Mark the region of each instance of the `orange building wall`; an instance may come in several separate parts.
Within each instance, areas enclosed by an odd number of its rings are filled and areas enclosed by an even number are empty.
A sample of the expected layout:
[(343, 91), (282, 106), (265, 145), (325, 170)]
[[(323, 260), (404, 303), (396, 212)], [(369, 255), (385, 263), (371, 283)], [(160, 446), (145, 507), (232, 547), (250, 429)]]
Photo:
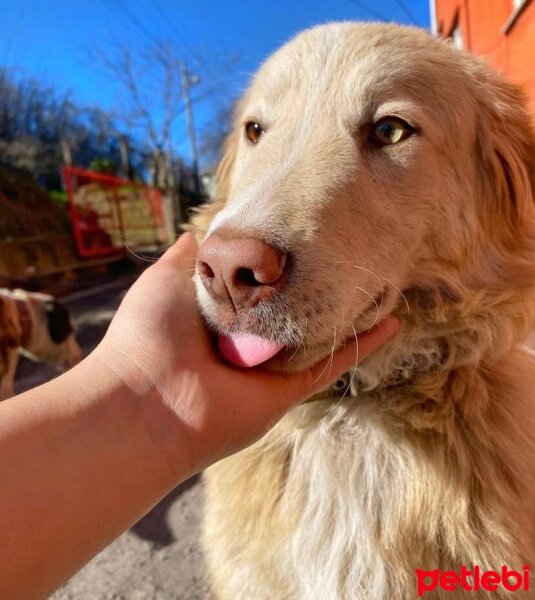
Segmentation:
[(465, 48), (476, 54), (488, 57), (495, 67), (515, 82), (523, 87), (527, 93), (530, 109), (535, 119), (535, 0), (528, 0), (508, 30), (504, 32), (504, 27), (514, 12), (513, 0), (430, 0), (434, 5), (434, 12), (436, 16), (435, 29), (438, 34), (444, 37), (449, 37), (456, 23), (460, 25)]

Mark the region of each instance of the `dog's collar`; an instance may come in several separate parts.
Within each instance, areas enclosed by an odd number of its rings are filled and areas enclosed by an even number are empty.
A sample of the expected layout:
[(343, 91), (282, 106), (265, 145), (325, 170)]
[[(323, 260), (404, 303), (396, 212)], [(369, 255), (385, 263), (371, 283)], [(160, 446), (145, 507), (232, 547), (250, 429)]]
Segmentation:
[(306, 402), (311, 402), (319, 400), (331, 399), (333, 401), (339, 401), (343, 399), (352, 398), (357, 396), (357, 383), (354, 371), (352, 370), (343, 374), (322, 393), (313, 396)]
[(31, 314), (29, 310), (25, 301), (21, 300), (15, 299), (15, 304), (17, 309), (19, 321), (21, 328), (21, 346), (24, 346), (29, 340), (31, 336), (32, 332), (32, 321)]
[(330, 394), (341, 398), (348, 397), (353, 397), (357, 396), (357, 388), (356, 375), (353, 369), (340, 376), (329, 388)]

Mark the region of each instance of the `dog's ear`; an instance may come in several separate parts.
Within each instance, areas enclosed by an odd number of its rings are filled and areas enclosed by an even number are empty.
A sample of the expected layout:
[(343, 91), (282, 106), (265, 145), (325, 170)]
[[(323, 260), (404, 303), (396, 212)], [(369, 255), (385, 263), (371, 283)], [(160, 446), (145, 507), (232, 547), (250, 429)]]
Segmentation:
[(231, 179), (238, 148), (240, 130), (236, 127), (228, 135), (224, 143), (222, 157), (218, 165), (216, 172), (216, 180), (217, 186), (216, 199), (222, 199), (226, 200), (229, 194)]
[(224, 206), (229, 195), (231, 179), (238, 148), (239, 138), (241, 131), (237, 124), (240, 108), (243, 102), (238, 102), (234, 111), (233, 127), (231, 131), (224, 142), (222, 155), (216, 171), (216, 192), (215, 196), (212, 200), (192, 211), (192, 216), (189, 223), (185, 228), (195, 234), (199, 243), (202, 241), (208, 230), (211, 222), (215, 216)]
[(506, 243), (518, 236), (521, 231), (533, 226), (535, 206), (535, 136), (530, 116), (526, 109), (523, 95), (517, 87), (496, 77), (486, 89), (487, 92), (494, 89), (494, 93), (484, 93), (486, 101), (482, 103), (478, 125), (476, 147), (479, 176), (482, 188), (481, 200), (484, 204), (481, 209), (488, 226), (487, 230), (493, 237), (499, 234), (497, 224), (503, 225), (501, 235), (506, 235)]
[(45, 316), (46, 316), (49, 335), (52, 341), (57, 344), (64, 342), (74, 331), (71, 321), (68, 309), (59, 302), (55, 300), (51, 300), (44, 303)]

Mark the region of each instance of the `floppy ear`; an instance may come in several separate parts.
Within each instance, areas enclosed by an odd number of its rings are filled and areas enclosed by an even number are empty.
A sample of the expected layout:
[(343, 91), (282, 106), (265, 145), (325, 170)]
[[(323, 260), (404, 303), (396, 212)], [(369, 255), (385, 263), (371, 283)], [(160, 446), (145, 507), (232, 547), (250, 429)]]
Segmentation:
[(487, 231), (493, 238), (501, 237), (501, 242), (508, 244), (518, 238), (521, 232), (533, 227), (535, 212), (535, 136), (530, 116), (526, 109), (523, 95), (517, 87), (497, 77), (484, 91), (487, 102), (481, 105), (481, 116), (478, 125), (476, 150), (478, 153), (479, 177), (482, 187), (481, 201), (485, 204), (481, 209), (488, 226)]
[(223, 146), (223, 154), (216, 171), (216, 194), (214, 199), (199, 207), (193, 210), (190, 222), (186, 225), (185, 229), (194, 233), (199, 243), (203, 240), (215, 215), (223, 208), (229, 195), (231, 179), (238, 148), (239, 138), (241, 131), (236, 122), (241, 104), (239, 101), (234, 112), (234, 118), (233, 129), (228, 135)]
[(65, 341), (74, 331), (71, 321), (69, 312), (67, 308), (59, 302), (55, 300), (50, 300), (52, 301), (45, 302), (44, 306), (49, 336), (54, 343), (59, 344)]
[(217, 190), (216, 197), (218, 199), (222, 198), (227, 199), (229, 193), (232, 174), (237, 153), (240, 131), (233, 130), (226, 138), (223, 148), (223, 154), (216, 171)]

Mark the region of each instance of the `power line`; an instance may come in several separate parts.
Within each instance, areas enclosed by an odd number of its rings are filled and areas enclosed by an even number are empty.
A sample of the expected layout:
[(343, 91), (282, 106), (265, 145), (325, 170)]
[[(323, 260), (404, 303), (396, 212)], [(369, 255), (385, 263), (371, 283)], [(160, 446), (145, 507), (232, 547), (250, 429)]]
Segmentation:
[(376, 18), (380, 19), (379, 20), (388, 22), (392, 20), (392, 19), (388, 17), (376, 10), (369, 7), (362, 2), (355, 0), (350, 0), (352, 3)]
[(169, 15), (161, 6), (156, 0), (150, 0), (150, 3), (153, 7), (160, 15), (162, 19), (167, 25), (167, 26), (172, 27), (171, 22)]
[(186, 39), (187, 37), (179, 28), (166, 10), (164, 10), (160, 3), (156, 0), (149, 0), (150, 4), (160, 17), (161, 20), (172, 34), (173, 37), (177, 37), (182, 47), (185, 54), (190, 61), (195, 61), (197, 69), (203, 69), (207, 72), (208, 68), (204, 59), (191, 49), (192, 45), (190, 40)]
[(403, 0), (394, 0), (397, 5), (413, 25), (418, 25), (417, 20), (412, 12), (408, 7)]
[(115, 4), (122, 10), (124, 14), (127, 18), (138, 30), (142, 32), (144, 36), (154, 43), (158, 44), (158, 40), (143, 24), (124, 4), (121, 0), (114, 0)]
[(165, 26), (171, 34), (173, 39), (177, 35), (180, 41), (184, 46), (187, 51), (187, 45), (184, 40), (177, 27), (172, 24), (173, 20), (169, 15), (161, 6), (156, 0), (150, 0), (150, 4), (154, 10), (159, 16), (161, 21)]
[(174, 27), (171, 23), (172, 20), (169, 15), (161, 6), (156, 0), (150, 0), (150, 3), (155, 10), (160, 16), (162, 20), (171, 32), (175, 33)]
[(190, 53), (189, 47), (191, 43), (180, 30), (173, 18), (171, 18), (170, 14), (162, 8), (161, 4), (156, 0), (149, 0), (150, 4), (160, 17), (161, 20), (165, 25), (171, 33), (173, 37), (177, 37), (187, 53)]

